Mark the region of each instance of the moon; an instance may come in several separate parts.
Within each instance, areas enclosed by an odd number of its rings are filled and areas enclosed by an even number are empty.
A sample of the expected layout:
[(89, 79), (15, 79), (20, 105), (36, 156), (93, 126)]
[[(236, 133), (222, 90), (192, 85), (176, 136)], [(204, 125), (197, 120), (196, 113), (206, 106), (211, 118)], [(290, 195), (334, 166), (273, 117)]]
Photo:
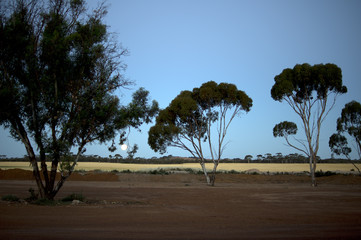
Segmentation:
[(128, 146), (126, 144), (122, 144), (121, 146), (121, 150), (125, 151), (126, 149), (127, 151)]

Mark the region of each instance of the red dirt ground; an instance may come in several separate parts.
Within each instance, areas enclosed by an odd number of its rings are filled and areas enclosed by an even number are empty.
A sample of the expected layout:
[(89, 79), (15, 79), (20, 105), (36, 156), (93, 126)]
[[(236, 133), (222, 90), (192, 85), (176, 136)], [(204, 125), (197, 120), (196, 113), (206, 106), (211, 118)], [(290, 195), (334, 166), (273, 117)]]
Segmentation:
[[(315, 188), (310, 187), (308, 176), (277, 175), (273, 176), (264, 175), (218, 174), (215, 188), (206, 186), (203, 175), (181, 174), (161, 175), (139, 174), (88, 173), (84, 175), (78, 173), (69, 178), (58, 195), (59, 199), (72, 193), (80, 193), (88, 199), (87, 203), (76, 205), (44, 206), (0, 201), (0, 239), (361, 239), (361, 176), (335, 176), (318, 178), (319, 187)], [(37, 189), (30, 172), (19, 170), (0, 170), (0, 196), (12, 194), (24, 199), (29, 196), (28, 188)]]

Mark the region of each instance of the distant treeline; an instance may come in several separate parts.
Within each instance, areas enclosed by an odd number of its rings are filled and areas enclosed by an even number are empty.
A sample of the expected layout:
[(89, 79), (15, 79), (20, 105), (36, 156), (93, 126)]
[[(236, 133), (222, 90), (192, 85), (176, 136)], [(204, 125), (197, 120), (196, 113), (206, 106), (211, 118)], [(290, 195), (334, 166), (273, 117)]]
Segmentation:
[[(191, 157), (179, 157), (170, 155), (161, 157), (143, 158), (138, 157), (136, 158), (124, 158), (118, 154), (114, 155), (116, 156), (104, 157), (93, 155), (84, 155), (79, 158), (78, 162), (97, 162), (120, 163), (149, 164), (170, 164), (193, 163), (198, 163), (198, 159)], [(239, 158), (235, 158), (231, 159), (227, 158), (221, 160), (221, 162), (226, 163), (308, 163), (309, 159), (303, 155), (297, 154), (291, 154), (284, 156), (280, 155), (274, 156), (268, 154), (264, 156), (258, 154), (256, 159), (252, 159), (249, 154), (245, 159)], [(346, 159), (334, 158), (330, 158), (328, 159), (318, 159), (318, 163), (350, 163), (350, 160)], [(28, 161), (28, 158), (26, 156), (19, 158), (8, 158), (2, 154), (0, 157), (0, 161), (6, 161), (21, 162)], [(354, 163), (361, 163), (361, 160), (353, 160)], [(211, 162), (211, 160), (207, 160), (206, 162)]]

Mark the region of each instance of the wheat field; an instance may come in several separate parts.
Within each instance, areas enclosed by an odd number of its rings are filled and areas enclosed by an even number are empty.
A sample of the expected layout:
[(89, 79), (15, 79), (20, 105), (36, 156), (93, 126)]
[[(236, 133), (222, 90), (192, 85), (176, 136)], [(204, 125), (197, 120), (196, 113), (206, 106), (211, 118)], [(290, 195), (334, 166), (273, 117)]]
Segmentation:
[[(82, 170), (89, 171), (93, 170), (110, 171), (115, 170), (120, 171), (129, 170), (134, 172), (139, 171), (149, 171), (157, 169), (185, 169), (190, 168), (196, 170), (201, 170), (200, 164), (196, 163), (172, 164), (136, 164), (114, 163), (83, 162), (79, 162), (74, 170)], [(269, 163), (220, 163), (217, 169), (219, 171), (230, 171), (232, 170), (241, 172), (248, 171), (273, 172), (300, 172), (309, 171), (309, 164), (291, 164)], [(317, 165), (317, 170), (347, 173), (357, 171), (352, 164), (343, 163), (337, 164), (324, 163)], [(32, 168), (28, 162), (0, 162), (0, 169), (15, 169), (15, 168), (27, 170), (31, 170)], [(211, 163), (207, 163), (206, 166), (208, 170), (212, 170), (213, 164)], [(360, 168), (361, 164), (356, 165)]]

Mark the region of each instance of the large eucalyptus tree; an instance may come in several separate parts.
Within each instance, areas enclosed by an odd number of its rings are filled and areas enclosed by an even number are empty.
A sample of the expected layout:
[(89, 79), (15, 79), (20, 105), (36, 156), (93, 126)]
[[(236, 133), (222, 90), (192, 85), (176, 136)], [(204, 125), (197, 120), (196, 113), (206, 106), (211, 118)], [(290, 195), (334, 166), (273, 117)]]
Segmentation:
[[(217, 167), (219, 163), (225, 147), (225, 138), (231, 122), (236, 117), (243, 111), (248, 112), (252, 106), (252, 99), (248, 97), (246, 93), (240, 90), (233, 84), (223, 83), (217, 84), (214, 80), (203, 84), (200, 88), (194, 88), (193, 91), (182, 91), (170, 104), (167, 108), (161, 111), (156, 119), (156, 125), (150, 128), (148, 142), (152, 149), (161, 153), (165, 153), (168, 147), (177, 147), (186, 150), (198, 159), (206, 178), (208, 185), (214, 185)], [(213, 163), (213, 168), (209, 177), (205, 164), (206, 160), (204, 143), (208, 145), (208, 149)], [(216, 126), (217, 132), (213, 138), (213, 124)]]
[[(142, 88), (134, 94), (132, 103), (128, 106), (120, 106), (118, 97), (113, 93), (120, 87), (126, 87), (131, 83), (122, 75), (125, 68), (122, 58), (128, 51), (115, 43), (107, 31), (107, 27), (102, 21), (107, 11), (102, 5), (88, 15), (84, 0), (18, 0), (16, 1), (1, 1), (0, 36), (0, 124), (10, 129), (11, 136), (24, 144), (30, 161), (41, 198), (53, 199), (65, 181), (72, 173), (79, 157), (85, 150), (85, 146), (96, 141), (103, 143), (113, 139), (117, 132), (130, 126), (137, 127), (144, 122), (149, 122), (152, 116), (156, 114), (158, 109), (155, 101), (151, 107), (148, 101), (148, 92)], [(60, 169), (60, 179), (56, 184), (56, 176)], [(71, 152), (72, 147), (76, 149), (76, 158)]]
[(271, 90), (271, 95), (273, 99), (280, 102), (284, 101), (288, 103), (292, 109), (301, 119), (306, 138), (306, 141), (296, 139), (299, 145), (290, 142), (289, 135), (293, 135), (297, 133), (297, 124), (285, 121), (278, 124), (274, 127), (273, 131), (274, 137), (285, 137), (288, 145), (306, 154), (309, 158), (311, 181), (312, 186), (317, 186), (315, 175), (317, 161), (316, 157), (319, 149), (319, 140), (322, 124), (329, 112), (333, 107), (339, 94), (343, 94), (347, 92), (347, 88), (342, 83), (342, 75), (341, 70), (336, 64), (318, 64), (312, 66), (308, 64), (296, 64), (293, 69), (288, 68), (283, 70), (281, 74), (274, 77), (275, 83)]

